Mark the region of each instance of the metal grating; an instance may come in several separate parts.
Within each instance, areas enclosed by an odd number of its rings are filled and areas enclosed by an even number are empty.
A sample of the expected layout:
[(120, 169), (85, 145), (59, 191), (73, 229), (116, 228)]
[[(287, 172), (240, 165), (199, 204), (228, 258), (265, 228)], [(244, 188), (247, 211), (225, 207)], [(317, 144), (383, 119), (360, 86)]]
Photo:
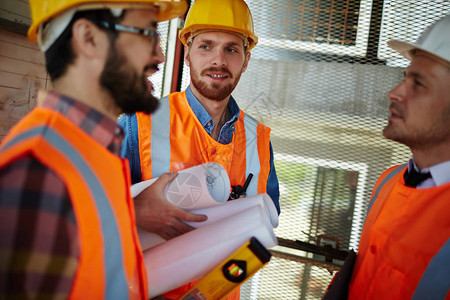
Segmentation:
[(307, 0), (296, 3), (290, 3), (287, 1), (280, 1), (273, 4), (275, 9), (285, 16), (281, 21), (270, 17), (259, 20), (266, 24), (274, 23), (273, 26), (279, 30), (275, 31), (268, 35), (274, 38), (285, 36), (287, 40), (300, 41), (308, 41), (316, 43), (322, 43), (346, 45), (354, 45), (356, 40), (358, 15), (360, 2), (356, 0), (335, 0), (329, 1), (311, 0)]
[[(395, 38), (413, 42), (424, 28), (443, 15), (450, 13), (449, 0), (418, 1), (408, 0), (246, 0), (252, 12), (259, 43), (252, 51), (252, 58), (233, 95), (244, 111), (272, 128), (271, 139), (275, 155), (275, 164), (280, 184), (280, 226), (274, 230), (285, 246), (272, 249), (274, 255), (269, 263), (241, 288), (241, 299), (320, 299), (342, 260), (307, 248), (333, 249), (343, 254), (351, 248), (357, 250), (366, 210), (373, 186), (380, 173), (390, 166), (404, 162), (411, 156), (408, 148), (385, 139), (380, 132), (386, 124), (389, 103), (386, 97), (387, 92), (402, 80), (404, 67), (409, 63), (386, 46), (386, 41)], [(183, 65), (182, 90), (189, 84), (189, 69)], [(162, 36), (167, 28), (162, 25)]]
[[(154, 89), (153, 94), (158, 97), (163, 97), (163, 87), (164, 75), (165, 67), (159, 66), (161, 69), (157, 72), (151, 76), (151, 81)], [(160, 43), (162, 50), (166, 57), (167, 57), (168, 48), (168, 44), (169, 28), (170, 23), (169, 21), (166, 21), (158, 23), (158, 31), (160, 35), (160, 39), (161, 39)]]

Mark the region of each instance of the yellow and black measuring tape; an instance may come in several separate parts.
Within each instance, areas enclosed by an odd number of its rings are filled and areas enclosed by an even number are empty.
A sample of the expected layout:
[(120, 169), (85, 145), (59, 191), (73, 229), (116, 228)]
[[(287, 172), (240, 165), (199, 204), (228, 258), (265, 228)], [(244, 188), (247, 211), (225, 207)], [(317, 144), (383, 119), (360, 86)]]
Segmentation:
[(212, 300), (221, 299), (227, 296), (266, 264), (270, 261), (271, 254), (256, 238), (252, 237), (249, 241), (244, 244), (236, 251), (198, 282), (184, 295), (179, 299), (186, 300)]

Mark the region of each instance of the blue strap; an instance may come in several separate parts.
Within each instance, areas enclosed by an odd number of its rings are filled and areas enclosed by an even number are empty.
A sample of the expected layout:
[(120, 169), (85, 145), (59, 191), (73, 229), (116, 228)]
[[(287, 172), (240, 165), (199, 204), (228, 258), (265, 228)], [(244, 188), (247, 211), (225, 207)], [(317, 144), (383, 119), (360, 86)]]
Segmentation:
[[(106, 295), (105, 299), (128, 299), (128, 285), (123, 264), (123, 259), (120, 234), (114, 213), (101, 183), (89, 165), (79, 153), (66, 139), (53, 129), (45, 126), (40, 126), (26, 131), (12, 139), (10, 142), (4, 145), (5, 150), (29, 138), (37, 136), (41, 136), (63, 155), (67, 157), (78, 170), (84, 179), (93, 196), (100, 219), (104, 240), (104, 252), (106, 271)], [(102, 249), (97, 250), (102, 252)]]
[(385, 184), (390, 180), (396, 175), (404, 169), (407, 165), (408, 164), (404, 164), (398, 166), (392, 170), (391, 171), (383, 180), (377, 188), (375, 192), (373, 197), (370, 200), (368, 205), (366, 217), (368, 215), (371, 208), (373, 204), (378, 197), (379, 193)]

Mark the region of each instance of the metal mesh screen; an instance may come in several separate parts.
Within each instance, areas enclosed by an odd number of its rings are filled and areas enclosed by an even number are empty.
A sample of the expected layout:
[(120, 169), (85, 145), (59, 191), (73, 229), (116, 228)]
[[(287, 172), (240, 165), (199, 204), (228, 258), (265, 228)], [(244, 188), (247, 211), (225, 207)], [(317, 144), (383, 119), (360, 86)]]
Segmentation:
[[(162, 68), (157, 72), (151, 76), (151, 81), (154, 89), (152, 94), (160, 98), (164, 96), (163, 93), (163, 86), (165, 66)], [(163, 52), (167, 57), (168, 46), (169, 28), (170, 24), (169, 21), (166, 21), (158, 23), (158, 31), (160, 35), (160, 44)]]
[[(342, 250), (357, 249), (367, 206), (376, 179), (387, 167), (407, 161), (411, 155), (408, 148), (385, 139), (380, 132), (387, 123), (388, 107), (387, 92), (402, 80), (404, 68), (409, 62), (386, 47), (386, 41), (395, 38), (413, 42), (424, 28), (443, 15), (450, 13), (450, 1), (381, 0), (246, 0), (252, 12), (259, 43), (252, 51), (249, 67), (242, 77), (233, 95), (242, 109), (272, 129), (271, 139), (275, 155), (275, 164), (280, 185), (281, 223), (275, 231), (278, 237), (295, 245), (298, 241), (317, 246), (329, 247)], [(241, 299), (319, 299), (342, 261), (288, 246), (276, 247), (270, 263), (241, 287)], [(184, 65), (182, 91), (189, 83), (189, 69)]]

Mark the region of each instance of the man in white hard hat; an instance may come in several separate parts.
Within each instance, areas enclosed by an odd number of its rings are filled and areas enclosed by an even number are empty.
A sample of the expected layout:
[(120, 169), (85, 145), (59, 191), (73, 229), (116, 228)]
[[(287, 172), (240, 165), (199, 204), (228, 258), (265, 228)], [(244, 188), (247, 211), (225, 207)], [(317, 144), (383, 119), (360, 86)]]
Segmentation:
[[(183, 14), (187, 8), (185, 0), (30, 0), (32, 24), (27, 35), (31, 41), (38, 41), (46, 57), (46, 65), (52, 81), (52, 90), (38, 94), (40, 105), (16, 125), (2, 142), (0, 150), (0, 262), (0, 299), (40, 298), (109, 299), (148, 299), (148, 288), (142, 254), (137, 235), (133, 202), (130, 195), (130, 181), (127, 161), (118, 157), (124, 132), (115, 124), (119, 114), (140, 111), (153, 112), (158, 102), (151, 94), (152, 85), (146, 78), (157, 70), (157, 65), (164, 60), (157, 32), (157, 23)], [(166, 174), (142, 195), (152, 196), (153, 201), (147, 201), (153, 210), (165, 211), (167, 203), (162, 197), (162, 188), (174, 175)], [(205, 216), (195, 215), (179, 210), (176, 218), (187, 221), (203, 221)], [(163, 227), (171, 227), (165, 219), (152, 221)], [(182, 222), (176, 229), (182, 232), (191, 229)]]
[(389, 46), (411, 61), (405, 72), (405, 79), (387, 95), (390, 101), (388, 124), (383, 131), (384, 137), (408, 146), (413, 156), (407, 164), (393, 167), (384, 172), (378, 180), (372, 193), (349, 288), (349, 299), (449, 299), (450, 275), (450, 211), (449, 207), (450, 193), (450, 15), (441, 19), (425, 30), (415, 44), (394, 40), (388, 42)]

